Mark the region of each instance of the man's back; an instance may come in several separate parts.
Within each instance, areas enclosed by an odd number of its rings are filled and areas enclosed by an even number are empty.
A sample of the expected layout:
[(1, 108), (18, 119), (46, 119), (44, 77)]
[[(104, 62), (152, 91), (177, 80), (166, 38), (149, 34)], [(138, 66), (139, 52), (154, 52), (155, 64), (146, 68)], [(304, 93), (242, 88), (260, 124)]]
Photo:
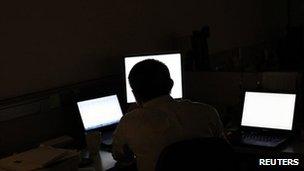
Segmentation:
[(114, 158), (120, 158), (123, 154), (124, 147), (128, 146), (135, 155), (136, 157), (138, 169), (141, 171), (145, 171), (154, 170), (155, 165), (159, 155), (163, 148), (172, 143), (181, 140), (197, 137), (219, 137), (223, 136), (223, 130), (221, 122), (215, 109), (209, 105), (187, 101), (175, 101), (169, 96), (161, 96), (163, 97), (156, 98), (144, 104), (142, 108), (132, 111), (123, 117), (114, 135), (113, 148), (113, 154)]

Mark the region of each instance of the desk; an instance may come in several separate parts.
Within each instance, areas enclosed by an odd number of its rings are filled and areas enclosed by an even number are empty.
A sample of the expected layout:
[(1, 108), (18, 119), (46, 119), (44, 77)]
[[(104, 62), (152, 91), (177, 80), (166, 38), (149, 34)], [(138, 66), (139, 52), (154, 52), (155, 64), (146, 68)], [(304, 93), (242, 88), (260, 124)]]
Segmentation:
[[(64, 171), (62, 170), (67, 171), (74, 171), (78, 170), (79, 158), (79, 156), (74, 156), (74, 157), (64, 160), (45, 168), (37, 169), (34, 171)], [(0, 171), (9, 171), (5, 169), (1, 169), (0, 167)]]
[[(242, 170), (251, 170), (247, 168), (249, 167), (253, 168), (257, 166), (257, 162), (259, 158), (272, 158), (276, 159), (283, 158), (299, 158), (300, 160), (300, 167), (304, 168), (304, 141), (299, 141), (301, 140), (294, 139), (287, 143), (286, 145), (279, 149), (265, 149), (246, 146), (241, 146), (233, 144), (233, 148), (237, 155), (241, 160), (242, 164), (249, 164), (246, 166), (244, 166)], [(102, 167), (104, 171), (114, 167), (114, 166), (116, 162), (113, 158), (111, 153), (101, 150), (99, 152), (101, 160)]]
[[(265, 149), (233, 145), (233, 148), (237, 154), (238, 157), (241, 158), (241, 166), (241, 170), (257, 170), (257, 160), (260, 158), (272, 158), (276, 159), (283, 158), (299, 158), (300, 160), (300, 166), (296, 167), (296, 169), (300, 168), (304, 168), (304, 141), (295, 140), (290, 142), (284, 148), (278, 149)], [(101, 161), (103, 170), (105, 171), (113, 167), (115, 167), (114, 166), (116, 162), (113, 158), (111, 152), (101, 151), (99, 153), (101, 157)]]

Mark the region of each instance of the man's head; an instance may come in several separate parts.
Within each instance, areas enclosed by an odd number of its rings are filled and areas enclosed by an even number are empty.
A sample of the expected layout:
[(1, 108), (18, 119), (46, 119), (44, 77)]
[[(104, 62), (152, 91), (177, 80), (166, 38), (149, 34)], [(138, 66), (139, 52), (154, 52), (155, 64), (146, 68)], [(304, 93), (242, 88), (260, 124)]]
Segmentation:
[(169, 70), (165, 64), (159, 61), (153, 59), (149, 59), (140, 62), (135, 65), (134, 66), (131, 70), (128, 77), (130, 86), (131, 86), (134, 95), (136, 99), (137, 103), (141, 104), (154, 98), (164, 95), (169, 95), (173, 86), (173, 80), (171, 79)]

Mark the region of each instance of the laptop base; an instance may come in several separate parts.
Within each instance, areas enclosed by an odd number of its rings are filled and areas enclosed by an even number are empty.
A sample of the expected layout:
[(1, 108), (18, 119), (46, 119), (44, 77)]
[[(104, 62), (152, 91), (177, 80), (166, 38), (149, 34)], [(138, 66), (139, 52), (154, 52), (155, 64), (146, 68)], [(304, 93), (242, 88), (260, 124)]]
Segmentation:
[(282, 146), (287, 143), (291, 136), (283, 135), (285, 136), (279, 135), (274, 135), (276, 134), (271, 135), (267, 134), (258, 134), (254, 132), (244, 132), (240, 134), (239, 144), (241, 145), (254, 146), (258, 147), (271, 148), (278, 148)]

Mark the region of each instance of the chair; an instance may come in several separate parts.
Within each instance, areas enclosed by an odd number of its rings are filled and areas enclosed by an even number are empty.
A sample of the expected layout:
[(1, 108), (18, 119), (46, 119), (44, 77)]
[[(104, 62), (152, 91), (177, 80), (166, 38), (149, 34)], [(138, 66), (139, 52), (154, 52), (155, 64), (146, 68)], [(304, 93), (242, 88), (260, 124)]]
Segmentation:
[(197, 170), (206, 170), (219, 171), (224, 170), (226, 171), (231, 170), (235, 171), (239, 169), (237, 167), (234, 153), (231, 147), (225, 140), (218, 138), (197, 138), (193, 139), (180, 141), (166, 147), (161, 153), (156, 165), (156, 171), (168, 171), (175, 170), (173, 171)]

